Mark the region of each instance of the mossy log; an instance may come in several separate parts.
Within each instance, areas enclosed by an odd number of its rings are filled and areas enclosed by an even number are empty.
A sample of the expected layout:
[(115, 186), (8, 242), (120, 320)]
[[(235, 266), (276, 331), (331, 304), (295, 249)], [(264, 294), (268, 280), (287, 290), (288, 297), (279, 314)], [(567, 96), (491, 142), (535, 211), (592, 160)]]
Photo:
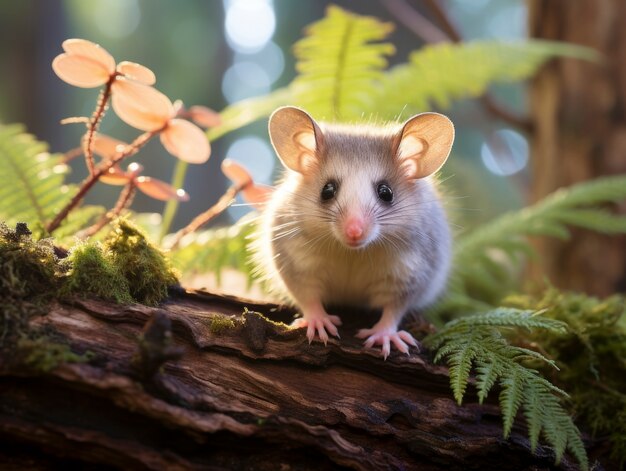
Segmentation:
[(495, 404), (478, 405), (475, 397), (469, 396), (466, 404), (458, 407), (451, 396), (446, 368), (432, 364), (427, 354), (403, 355), (395, 352), (384, 362), (377, 350), (363, 348), (353, 336), (357, 326), (372, 321), (360, 313), (343, 313), (342, 341), (308, 343), (302, 330), (290, 330), (278, 321), (290, 321), (294, 312), (283, 307), (181, 290), (156, 309), (135, 304), (124, 306), (93, 299), (78, 299), (50, 304), (45, 315), (31, 317), (29, 326), (70, 347), (74, 360), (80, 354), (86, 360), (42, 367), (32, 358), (45, 358), (45, 341), (37, 344), (44, 352), (27, 360), (21, 354), (0, 356), (0, 469), (54, 469), (77, 465), (94, 469), (151, 469), (166, 470), (226, 469), (277, 470), (369, 469), (472, 470), (577, 469), (574, 461), (565, 457), (557, 468), (551, 449), (540, 447), (532, 455), (523, 420), (516, 424), (509, 438), (503, 440), (500, 414)]

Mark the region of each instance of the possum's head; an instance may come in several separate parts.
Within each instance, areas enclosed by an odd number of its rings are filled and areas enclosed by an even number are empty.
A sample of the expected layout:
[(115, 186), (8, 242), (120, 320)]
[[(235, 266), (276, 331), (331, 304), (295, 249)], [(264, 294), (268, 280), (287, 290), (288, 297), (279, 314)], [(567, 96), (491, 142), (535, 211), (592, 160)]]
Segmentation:
[(294, 189), (295, 202), (305, 218), (317, 226), (320, 232), (330, 231), (337, 240), (348, 248), (362, 248), (377, 240), (401, 237), (414, 220), (420, 205), (420, 185), (416, 182), (435, 173), (447, 160), (454, 138), (454, 128), (448, 117), (435, 113), (425, 113), (414, 116), (400, 126), (373, 127), (362, 125), (320, 125), (304, 111), (294, 107), (282, 107), (273, 113), (269, 122), (269, 131), (273, 146), (285, 167), (296, 173), (300, 180)]

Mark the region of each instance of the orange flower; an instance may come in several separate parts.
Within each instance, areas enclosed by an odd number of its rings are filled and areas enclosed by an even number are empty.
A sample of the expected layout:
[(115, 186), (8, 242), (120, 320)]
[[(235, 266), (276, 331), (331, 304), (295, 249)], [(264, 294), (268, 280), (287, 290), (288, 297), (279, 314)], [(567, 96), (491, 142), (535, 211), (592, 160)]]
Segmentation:
[(124, 76), (146, 85), (153, 85), (156, 81), (154, 73), (149, 69), (139, 64), (126, 61), (121, 62), (117, 67), (114, 58), (103, 48), (97, 44), (83, 39), (68, 39), (63, 42), (62, 46), (65, 52), (59, 55), (53, 60), (52, 67), (56, 74), (63, 80), (72, 85), (84, 88), (93, 88), (103, 85), (108, 82), (113, 75)]
[[(95, 133), (93, 137), (93, 150), (95, 154), (99, 156), (104, 160), (112, 160), (119, 154), (124, 151), (124, 148), (129, 144), (104, 134)], [(83, 136), (82, 141), (84, 145), (86, 139), (86, 136)]]
[(254, 183), (253, 179), (248, 170), (242, 165), (231, 159), (224, 159), (221, 166), (222, 172), (236, 185), (242, 188), (242, 195), (246, 201), (253, 204), (260, 203), (265, 203), (270, 197), (274, 190), (273, 188), (265, 185), (261, 185)]
[(138, 129), (149, 132), (160, 132), (160, 139), (166, 149), (172, 154), (182, 160), (191, 163), (202, 163), (207, 161), (210, 155), (210, 145), (204, 133), (196, 126), (186, 121), (175, 118), (176, 110), (167, 96), (150, 86), (156, 82), (154, 73), (149, 69), (139, 64), (124, 61), (116, 66), (113, 57), (104, 49), (95, 43), (82, 39), (69, 39), (63, 42), (64, 52), (54, 59), (52, 65), (54, 71), (61, 79), (73, 85), (88, 88), (95, 87), (110, 83), (113, 109), (120, 118), (128, 124)]
[(219, 113), (205, 106), (196, 105), (190, 107), (187, 111), (187, 116), (185, 116), (193, 121), (200, 126), (207, 128), (215, 127), (221, 124), (221, 117)]
[(125, 185), (132, 181), (140, 191), (153, 198), (158, 200), (165, 201), (175, 199), (179, 201), (189, 201), (189, 195), (182, 189), (176, 189), (167, 183), (157, 179), (139, 175), (143, 170), (142, 165), (135, 163), (131, 163), (125, 172), (119, 166), (115, 166), (109, 169), (108, 173), (103, 175), (100, 180), (105, 183), (112, 185)]

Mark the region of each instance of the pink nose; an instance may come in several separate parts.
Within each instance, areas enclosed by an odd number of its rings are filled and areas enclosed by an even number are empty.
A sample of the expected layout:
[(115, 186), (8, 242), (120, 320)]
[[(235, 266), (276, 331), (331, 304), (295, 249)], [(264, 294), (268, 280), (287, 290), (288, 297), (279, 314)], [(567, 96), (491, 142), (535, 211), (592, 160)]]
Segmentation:
[(354, 242), (361, 240), (364, 234), (364, 222), (361, 218), (351, 217), (346, 221), (345, 228), (345, 233), (348, 239)]

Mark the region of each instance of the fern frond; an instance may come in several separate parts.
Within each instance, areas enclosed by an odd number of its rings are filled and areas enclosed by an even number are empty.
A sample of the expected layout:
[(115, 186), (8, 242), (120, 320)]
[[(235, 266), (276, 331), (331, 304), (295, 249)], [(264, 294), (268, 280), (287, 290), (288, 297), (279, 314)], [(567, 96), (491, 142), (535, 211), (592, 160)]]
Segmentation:
[(544, 329), (558, 333), (565, 333), (567, 330), (567, 326), (564, 322), (540, 316), (542, 311), (527, 310), (505, 307), (500, 307), (490, 311), (456, 319), (446, 324), (450, 328), (460, 325), (471, 326), (511, 326), (520, 327), (528, 329), (535, 328), (539, 328)]
[(249, 257), (246, 249), (251, 235), (255, 232), (255, 216), (247, 215), (231, 227), (215, 229), (189, 234), (183, 241), (183, 246), (170, 253), (170, 258), (175, 267), (185, 274), (202, 273), (215, 273), (218, 285), (221, 280), (222, 270), (227, 267), (233, 268), (248, 276), (249, 283), (252, 283), (252, 269), (249, 263)]
[(316, 117), (327, 120), (348, 120), (361, 117), (364, 112), (375, 110), (370, 99), (376, 92), (376, 80), (381, 79), (387, 64), (386, 56), (393, 54), (396, 50), (392, 44), (378, 42), (385, 39), (393, 29), (393, 24), (383, 22), (373, 17), (362, 16), (351, 13), (336, 6), (329, 6), (325, 18), (309, 26), (306, 30), (306, 36), (295, 44), (294, 53), (298, 61), (296, 67), (299, 75), (292, 85), (296, 102)]
[(476, 371), (476, 386), (478, 393), (479, 403), (482, 404), (487, 397), (488, 393), (495, 383), (498, 377), (502, 375), (502, 372), (498, 364), (494, 362), (482, 363), (477, 362)]
[[(69, 200), (77, 189), (74, 185), (65, 185), (64, 180), (68, 167), (61, 162), (61, 155), (47, 153), (47, 144), (36, 140), (32, 135), (25, 133), (22, 125), (0, 126), (0, 166), (4, 169), (0, 173), (0, 219), (11, 225), (17, 222), (27, 222), (32, 229), (42, 235), (44, 226)], [(76, 212), (63, 224), (71, 229), (79, 228), (83, 224), (88, 224), (97, 214), (93, 206), (92, 209)], [(100, 207), (97, 211), (104, 211)]]
[(456, 44), (442, 43), (425, 47), (412, 53), (407, 64), (398, 65), (389, 71), (378, 89), (376, 108), (386, 117), (394, 117), (405, 108), (411, 113), (430, 109), (434, 105), (446, 109), (454, 99), (481, 96), (492, 83), (518, 81), (532, 76), (540, 66), (550, 59), (559, 56), (573, 57), (590, 60), (598, 60), (599, 55), (591, 49), (555, 42), (533, 40), (520, 42), (477, 41)]
[[(470, 306), (470, 299), (494, 305), (505, 294), (503, 289), (512, 284), (513, 271), (502, 269), (516, 265), (517, 260), (532, 250), (526, 236), (539, 235), (566, 238), (570, 235), (568, 226), (576, 226), (610, 234), (626, 232), (626, 217), (614, 214), (593, 206), (626, 200), (626, 176), (613, 176), (579, 184), (559, 190), (534, 205), (515, 212), (504, 214), (489, 224), (485, 224), (470, 232), (459, 236), (455, 248), (453, 281), (450, 286), (450, 296), (454, 298), (457, 306), (462, 307), (465, 301)], [(441, 307), (435, 307), (434, 312), (440, 311)]]
[(567, 448), (576, 457), (582, 469), (588, 469), (588, 459), (578, 430), (567, 412), (560, 403), (561, 398), (568, 397), (566, 393), (541, 376), (538, 371), (522, 364), (526, 359), (539, 360), (556, 367), (555, 363), (540, 353), (509, 344), (499, 331), (503, 328), (520, 328), (539, 329), (559, 335), (565, 333), (564, 322), (552, 323), (553, 319), (543, 319), (540, 311), (498, 309), (491, 312), (461, 318), (448, 323), (441, 329), (424, 340), (425, 345), (435, 350), (435, 361), (445, 360), (449, 368), (451, 389), (457, 402), (461, 403), (467, 387), (470, 373), (473, 367), (477, 374), (475, 386), (481, 403), (495, 384), (500, 386), (499, 402), (502, 413), (504, 438), (508, 437), (519, 410), (523, 411), (527, 422), (531, 450), (536, 449), (541, 432), (548, 443), (554, 448), (557, 464)]
[(475, 333), (469, 332), (463, 342), (459, 342), (458, 347), (447, 354), (447, 362), (450, 369), (450, 375), (451, 385), (455, 399), (460, 406), (467, 387), (470, 371), (477, 354), (475, 350)]

